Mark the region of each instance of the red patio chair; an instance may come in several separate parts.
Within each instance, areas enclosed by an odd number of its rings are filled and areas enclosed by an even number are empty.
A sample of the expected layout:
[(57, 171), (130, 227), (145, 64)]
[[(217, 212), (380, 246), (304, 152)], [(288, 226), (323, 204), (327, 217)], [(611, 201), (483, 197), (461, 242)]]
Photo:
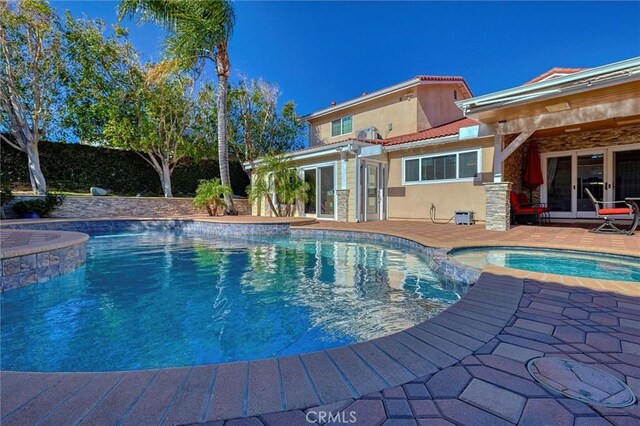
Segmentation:
[(549, 222), (549, 216), (550, 210), (546, 205), (538, 203), (529, 203), (525, 194), (519, 194), (514, 191), (510, 191), (510, 197), (511, 211), (513, 220), (518, 223), (518, 216), (525, 216), (529, 218), (533, 218), (535, 223), (540, 224), (544, 222)]
[[(637, 203), (632, 200), (605, 202), (607, 201), (597, 201), (588, 188), (585, 188), (585, 191), (592, 202), (595, 210), (598, 217), (602, 218), (604, 222), (589, 232), (598, 233), (615, 233), (632, 235), (638, 225), (640, 219), (640, 215)], [(633, 215), (634, 217), (631, 226), (626, 230), (620, 229), (613, 223), (615, 219), (611, 216), (625, 216), (627, 215)], [(622, 203), (625, 207), (616, 207), (616, 205), (621, 205)]]

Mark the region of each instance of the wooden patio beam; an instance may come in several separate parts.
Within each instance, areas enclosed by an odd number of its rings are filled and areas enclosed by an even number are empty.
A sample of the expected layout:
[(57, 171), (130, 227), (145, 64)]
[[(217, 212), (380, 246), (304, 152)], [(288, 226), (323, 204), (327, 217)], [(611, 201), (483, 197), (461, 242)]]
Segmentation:
[(527, 130), (522, 132), (500, 153), (501, 161), (503, 161), (511, 155), (516, 150), (533, 134), (535, 130)]
[(504, 134), (509, 134), (518, 133), (533, 129), (540, 130), (559, 127), (572, 126), (615, 118), (619, 118), (631, 116), (640, 115), (640, 99), (638, 98), (624, 100), (585, 107), (572, 109), (554, 113), (550, 113), (534, 116), (514, 119), (501, 123), (500, 130)]

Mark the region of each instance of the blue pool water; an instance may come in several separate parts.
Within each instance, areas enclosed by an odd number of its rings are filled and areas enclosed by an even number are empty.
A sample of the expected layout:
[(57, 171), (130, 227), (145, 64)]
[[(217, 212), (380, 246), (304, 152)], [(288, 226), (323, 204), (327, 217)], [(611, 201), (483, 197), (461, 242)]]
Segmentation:
[(436, 314), (460, 298), (453, 290), (444, 286), (429, 268), (425, 256), (408, 248), (375, 243), (304, 239), (224, 239), (202, 238), (164, 232), (92, 236), (87, 245), (87, 263), (78, 270), (43, 283), (5, 292), (2, 296), (1, 369), (6, 370), (37, 371), (101, 371), (183, 366), (262, 358), (307, 352), (367, 340), (404, 329)]
[(449, 256), (465, 264), (481, 268), (488, 264), (511, 268), (537, 272), (609, 280), (628, 281), (640, 283), (640, 258), (631, 256), (616, 256), (573, 251), (529, 248), (486, 248), (468, 248), (453, 250)]

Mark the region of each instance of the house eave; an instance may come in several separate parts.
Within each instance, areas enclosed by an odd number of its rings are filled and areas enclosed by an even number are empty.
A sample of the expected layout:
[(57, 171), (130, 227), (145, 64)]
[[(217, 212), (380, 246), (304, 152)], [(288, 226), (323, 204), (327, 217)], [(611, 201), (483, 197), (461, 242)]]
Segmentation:
[[(334, 144), (322, 145), (296, 152), (296, 151), (282, 154), (284, 157), (294, 160), (300, 160), (345, 152), (350, 152), (356, 149), (369, 146), (374, 146), (377, 144), (368, 143), (351, 139)], [(263, 161), (259, 159), (252, 162), (244, 162), (243, 166), (245, 170), (250, 170)]]
[(446, 143), (459, 141), (459, 134), (454, 135), (436, 138), (426, 139), (405, 143), (394, 145), (387, 146), (383, 147), (383, 152), (392, 152), (412, 149), (424, 147)]
[[(627, 60), (594, 68), (560, 77), (542, 81), (505, 90), (456, 102), (457, 106), (462, 109), (466, 116), (470, 116), (474, 113), (503, 108), (570, 94), (574, 94), (612, 85), (639, 80), (640, 76), (640, 57), (636, 57)], [(609, 75), (615, 74), (600, 80), (596, 78)], [(572, 87), (571, 83), (583, 82)]]

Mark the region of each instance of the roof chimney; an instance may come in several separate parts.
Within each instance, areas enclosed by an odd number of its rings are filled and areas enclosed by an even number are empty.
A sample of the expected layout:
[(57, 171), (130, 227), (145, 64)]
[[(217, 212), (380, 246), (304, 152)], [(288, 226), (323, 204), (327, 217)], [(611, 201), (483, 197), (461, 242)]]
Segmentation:
[(332, 101), (331, 104), (332, 107), (336, 106), (336, 102), (334, 101)]

